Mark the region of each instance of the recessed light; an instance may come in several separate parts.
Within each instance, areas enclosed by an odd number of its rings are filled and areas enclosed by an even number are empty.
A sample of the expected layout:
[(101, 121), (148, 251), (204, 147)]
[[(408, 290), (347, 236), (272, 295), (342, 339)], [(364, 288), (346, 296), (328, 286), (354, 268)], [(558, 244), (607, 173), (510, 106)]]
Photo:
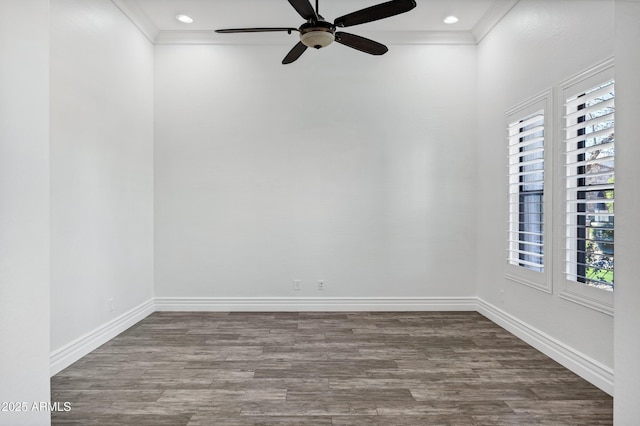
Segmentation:
[(176, 16), (176, 18), (177, 20), (183, 23), (189, 24), (194, 22), (194, 19), (189, 16), (182, 14), (180, 14)]
[(452, 15), (445, 17), (443, 21), (447, 24), (453, 24), (458, 22), (460, 20), (455, 16)]

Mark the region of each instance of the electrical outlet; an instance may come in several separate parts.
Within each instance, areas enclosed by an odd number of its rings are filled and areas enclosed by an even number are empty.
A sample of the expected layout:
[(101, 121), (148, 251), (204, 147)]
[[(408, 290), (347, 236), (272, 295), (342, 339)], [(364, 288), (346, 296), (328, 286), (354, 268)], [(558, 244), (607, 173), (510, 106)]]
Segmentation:
[(499, 292), (499, 300), (501, 305), (504, 305), (504, 301), (505, 291), (504, 289), (500, 289)]
[(293, 280), (293, 284), (292, 289), (298, 291), (301, 289), (301, 280)]
[(109, 312), (113, 312), (114, 310), (114, 302), (113, 298), (109, 298), (111, 299), (108, 299), (107, 304), (108, 310)]
[(318, 280), (318, 285), (317, 287), (319, 291), (323, 291), (325, 288), (325, 281), (323, 280)]

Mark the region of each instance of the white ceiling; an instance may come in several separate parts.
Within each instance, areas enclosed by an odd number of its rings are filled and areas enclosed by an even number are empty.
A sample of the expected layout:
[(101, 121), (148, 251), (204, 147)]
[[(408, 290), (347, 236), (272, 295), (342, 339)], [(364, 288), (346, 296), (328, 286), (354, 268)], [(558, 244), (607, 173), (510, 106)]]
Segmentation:
[[(275, 39), (271, 34), (212, 35), (213, 30), (221, 28), (254, 27), (299, 27), (304, 21), (286, 0), (111, 0), (155, 43), (196, 41), (217, 43), (226, 42), (235, 43), (239, 40)], [(387, 32), (404, 34), (405, 43), (409, 33), (413, 34), (416, 42), (425, 41), (426, 33), (434, 37), (436, 41), (474, 43), (479, 41), (515, 4), (518, 0), (417, 0), (417, 7), (408, 13), (354, 27), (350, 27), (348, 31), (360, 34)], [(320, 0), (320, 14), (329, 21), (348, 13), (383, 2), (385, 0)], [(174, 18), (178, 14), (186, 14), (195, 19), (193, 24), (184, 24)], [(446, 15), (456, 15), (459, 19), (458, 24), (448, 25), (442, 21)]]

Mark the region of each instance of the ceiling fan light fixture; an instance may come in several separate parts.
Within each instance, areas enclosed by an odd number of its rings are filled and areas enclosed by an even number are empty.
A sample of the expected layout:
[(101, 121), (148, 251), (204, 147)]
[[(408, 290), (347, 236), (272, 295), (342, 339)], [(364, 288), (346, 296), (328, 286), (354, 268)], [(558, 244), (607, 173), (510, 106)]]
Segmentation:
[(328, 31), (322, 30), (313, 30), (305, 33), (301, 34), (300, 38), (302, 43), (308, 47), (319, 49), (327, 46), (332, 43), (336, 39), (333, 33)]

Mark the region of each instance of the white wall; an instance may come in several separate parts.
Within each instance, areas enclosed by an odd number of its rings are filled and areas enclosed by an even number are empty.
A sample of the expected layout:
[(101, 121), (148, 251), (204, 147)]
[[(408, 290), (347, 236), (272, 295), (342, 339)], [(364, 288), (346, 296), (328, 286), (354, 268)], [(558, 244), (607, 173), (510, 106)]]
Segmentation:
[[(478, 76), (478, 142), (479, 146), (477, 191), (487, 200), (477, 211), (478, 243), (477, 255), (478, 289), (480, 298), (510, 315), (609, 369), (613, 368), (613, 317), (558, 297), (559, 282), (553, 282), (554, 294), (548, 294), (515, 282), (505, 279), (506, 252), (504, 240), (506, 233), (506, 144), (505, 111), (588, 67), (614, 55), (614, 2), (598, 0), (521, 0), (479, 45)], [(547, 257), (547, 267), (562, 267), (557, 261), (555, 266)], [(589, 31), (581, 29), (586, 25)], [(504, 291), (503, 300), (500, 291)]]
[[(55, 351), (153, 297), (153, 47), (111, 2), (102, 0), (52, 0), (51, 5), (51, 321), (51, 350)], [(112, 299), (112, 310), (107, 302)]]
[(615, 373), (614, 420), (617, 425), (636, 425), (640, 416), (640, 370), (638, 362), (640, 358), (640, 310), (638, 306), (640, 299), (640, 288), (637, 276), (638, 253), (640, 253), (640, 227), (637, 220), (640, 207), (639, 167), (640, 149), (638, 142), (638, 99), (640, 99), (640, 17), (640, 1), (616, 0), (616, 151), (616, 280), (615, 303)]
[[(375, 58), (337, 44), (320, 51), (307, 51), (298, 62), (284, 67), (280, 62), (291, 46), (156, 46), (155, 137), (155, 258), (156, 296), (164, 297), (459, 297), (475, 295), (474, 255), (475, 165), (475, 46), (391, 46), (388, 55)], [(326, 290), (319, 292), (314, 286), (318, 279), (326, 279)], [(302, 291), (292, 291), (292, 279), (302, 280)]]
[[(45, 402), (49, 401), (49, 143), (48, 135), (49, 115), (48, 69), (49, 39), (48, 27), (49, 7), (47, 0), (1, 0), (0, 6), (0, 402), (29, 402)], [(49, 413), (45, 411), (11, 412), (2, 411), (0, 415), (0, 425), (49, 425)], [(30, 19), (17, 19), (27, 15)]]

